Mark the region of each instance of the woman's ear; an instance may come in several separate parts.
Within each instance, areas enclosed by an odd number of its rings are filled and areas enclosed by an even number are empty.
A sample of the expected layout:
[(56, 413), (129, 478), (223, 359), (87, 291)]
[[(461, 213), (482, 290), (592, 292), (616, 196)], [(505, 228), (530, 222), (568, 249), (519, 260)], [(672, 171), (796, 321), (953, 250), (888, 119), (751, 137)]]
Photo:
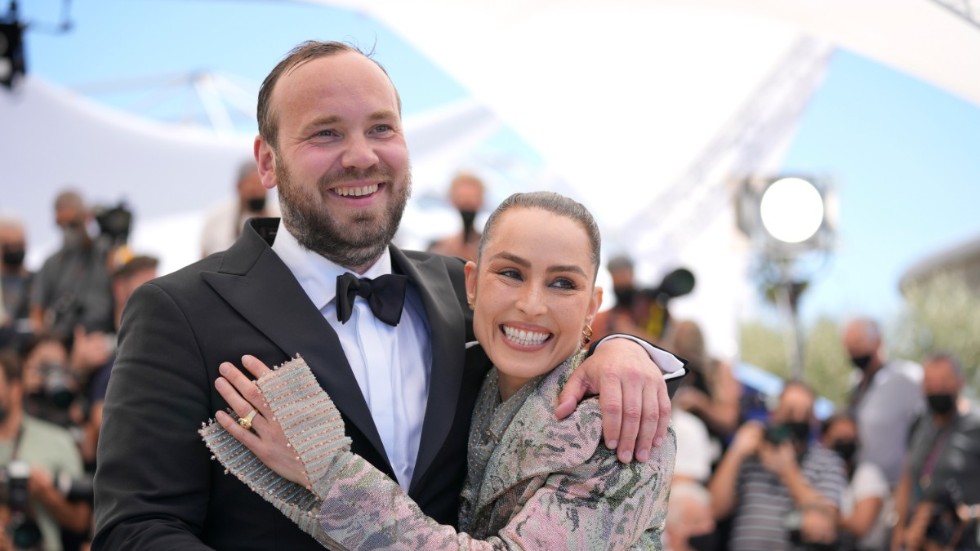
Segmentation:
[(473, 261), (469, 261), (464, 265), (465, 282), (465, 286), (467, 297), (467, 301), (471, 309), (473, 309), (475, 304), (477, 283), (477, 266)]
[(600, 306), (601, 306), (603, 295), (603, 288), (597, 285), (593, 290), (592, 296), (590, 300), (589, 307), (586, 318), (586, 324), (590, 326), (593, 322)]

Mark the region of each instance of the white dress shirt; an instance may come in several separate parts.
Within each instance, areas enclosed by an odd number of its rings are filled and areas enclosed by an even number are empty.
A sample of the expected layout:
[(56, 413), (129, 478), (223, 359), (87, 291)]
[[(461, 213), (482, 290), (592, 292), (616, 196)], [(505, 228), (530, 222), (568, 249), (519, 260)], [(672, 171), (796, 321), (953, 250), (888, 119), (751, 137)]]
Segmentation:
[[(376, 319), (364, 297), (356, 296), (351, 317), (346, 323), (339, 323), (336, 312), (336, 281), (338, 276), (350, 271), (303, 247), (281, 222), (272, 248), (293, 274), (313, 303), (336, 332), (351, 368), (370, 411), (389, 462), (401, 487), (407, 492), (412, 479), (419, 447), (428, 394), (432, 358), (428, 327), (420, 296), (412, 285), (407, 286), (404, 311), (398, 325), (393, 327)], [(387, 249), (379, 260), (359, 277), (375, 278), (392, 272), (391, 259)]]

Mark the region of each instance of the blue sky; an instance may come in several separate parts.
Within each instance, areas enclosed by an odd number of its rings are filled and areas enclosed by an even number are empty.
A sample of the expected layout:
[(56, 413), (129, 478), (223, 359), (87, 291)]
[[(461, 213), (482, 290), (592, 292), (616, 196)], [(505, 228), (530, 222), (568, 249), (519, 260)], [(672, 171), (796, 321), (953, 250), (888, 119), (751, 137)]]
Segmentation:
[[(980, 108), (929, 85), (848, 52), (836, 53), (824, 84), (808, 106), (784, 163), (785, 171), (819, 173), (833, 178), (840, 198), (839, 244), (828, 265), (816, 274), (811, 291), (804, 297), (803, 310), (807, 319), (823, 313), (842, 318), (863, 311), (886, 319), (897, 312), (901, 304), (897, 286), (902, 272), (923, 257), (980, 235)], [(27, 36), (28, 71), (58, 85), (74, 87), (146, 77), (183, 74), (197, 70), (219, 70), (258, 83), (287, 50), (300, 41), (309, 38), (346, 40), (377, 51), (376, 57), (388, 68), (402, 95), (406, 115), (420, 112), (468, 95), (468, 91), (388, 29), (361, 13), (293, 2), (213, 0), (105, 0), (71, 3), (72, 32), (52, 35), (45, 30), (60, 19), (62, 0), (21, 0), (22, 18), (37, 24)], [(506, 133), (492, 142), (496, 148), (524, 148), (520, 140)], [(100, 96), (101, 101), (131, 106), (132, 97)]]

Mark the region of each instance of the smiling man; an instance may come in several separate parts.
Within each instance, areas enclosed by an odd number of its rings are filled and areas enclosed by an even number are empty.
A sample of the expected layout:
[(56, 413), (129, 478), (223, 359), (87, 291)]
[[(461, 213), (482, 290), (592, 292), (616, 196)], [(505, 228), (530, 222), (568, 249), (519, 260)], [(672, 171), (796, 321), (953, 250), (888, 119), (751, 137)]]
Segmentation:
[[(383, 68), (356, 49), (337, 42), (308, 42), (297, 47), (273, 69), (260, 90), (255, 155), (264, 187), (279, 189), (282, 219), (253, 219), (232, 248), (141, 287), (130, 299), (123, 319), (118, 356), (109, 385), (96, 479), (96, 549), (277, 549), (288, 550), (319, 549), (319, 545), (210, 458), (196, 431), (217, 410), (228, 407), (215, 388), (219, 364), (250, 354), (274, 366), (300, 353), (312, 366), (318, 383), (331, 394), (345, 421), (354, 451), (400, 484), (428, 516), (454, 526), (466, 462), (466, 441), (475, 397), (489, 364), (480, 351), (465, 347), (473, 336), (460, 259), (400, 250), (391, 244), (411, 189), (409, 156), (402, 129), (399, 97)], [(651, 444), (666, 434), (670, 405), (662, 376), (643, 349), (623, 338), (601, 346), (566, 385), (560, 413), (566, 415), (587, 388), (600, 391), (605, 439), (624, 461), (648, 459)], [(676, 359), (668, 354), (656, 357), (660, 366), (683, 371)]]

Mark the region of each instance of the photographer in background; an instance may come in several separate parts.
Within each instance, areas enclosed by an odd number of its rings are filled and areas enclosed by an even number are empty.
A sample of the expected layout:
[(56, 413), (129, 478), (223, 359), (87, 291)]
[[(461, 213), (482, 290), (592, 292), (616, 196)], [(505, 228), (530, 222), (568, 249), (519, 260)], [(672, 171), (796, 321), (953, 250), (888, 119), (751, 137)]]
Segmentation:
[(723, 519), (734, 512), (733, 529), (729, 550), (757, 551), (761, 549), (831, 549), (837, 538), (836, 524), (840, 500), (846, 484), (844, 463), (835, 452), (826, 449), (811, 439), (811, 428), (814, 422), (813, 409), (816, 397), (813, 391), (801, 382), (791, 381), (784, 386), (775, 409), (771, 413), (768, 427), (753, 421), (745, 423), (737, 432), (709, 484), (713, 514), (717, 520)]
[(451, 204), (461, 215), (462, 227), (460, 231), (432, 243), (428, 249), (429, 252), (462, 258), (469, 261), (476, 261), (481, 234), (474, 225), (477, 215), (484, 205), (485, 187), (483, 181), (473, 173), (459, 172), (452, 179), (449, 191), (449, 200)]
[(902, 475), (895, 493), (897, 520), (892, 536), (892, 549), (919, 550), (931, 545), (942, 548), (955, 539), (962, 544), (955, 549), (967, 548), (968, 539), (956, 534), (957, 524), (952, 506), (958, 502), (971, 504), (980, 499), (980, 492), (973, 491), (971, 496), (956, 495), (975, 485), (976, 472), (963, 469), (968, 464), (977, 464), (975, 453), (962, 453), (977, 446), (970, 441), (979, 435), (977, 415), (959, 406), (966, 379), (960, 361), (950, 354), (936, 353), (924, 359), (921, 392), (929, 408), (912, 425)]
[(52, 333), (40, 333), (30, 338), (25, 344), (22, 350), (23, 365), (21, 378), (23, 394), (22, 402), (24, 411), (31, 416), (70, 430), (74, 425), (71, 409), (79, 396), (80, 384), (78, 380), (69, 368), (69, 353), (63, 341)]
[(35, 333), (46, 331), (54, 333), (69, 345), (76, 327), (80, 326), (89, 331), (110, 331), (112, 327), (113, 304), (108, 269), (108, 259), (119, 238), (128, 234), (128, 220), (118, 217), (106, 220), (112, 222), (125, 221), (127, 228), (110, 227), (114, 234), (100, 240), (93, 214), (86, 206), (80, 194), (71, 189), (58, 194), (54, 203), (56, 223), (63, 231), (63, 246), (45, 261), (34, 282), (31, 300), (31, 323)]
[(231, 246), (241, 234), (244, 225), (250, 218), (275, 217), (280, 216), (278, 204), (268, 201), (268, 192), (263, 186), (254, 160), (249, 159), (240, 164), (235, 181), (235, 194), (213, 207), (206, 216), (201, 236), (201, 258), (225, 250)]
[(634, 335), (657, 344), (661, 343), (671, 323), (671, 318), (668, 306), (669, 300), (691, 293), (696, 282), (693, 273), (684, 268), (676, 269), (666, 275), (659, 286), (652, 288), (637, 288), (634, 278), (634, 265), (631, 257), (620, 255), (609, 259), (606, 266), (612, 280), (612, 285), (616, 300), (614, 307), (598, 313), (593, 324), (594, 338), (600, 339), (612, 333), (624, 333)]
[[(5, 543), (11, 549), (42, 549), (46, 551), (72, 551), (62, 545), (62, 532), (86, 532), (91, 524), (91, 506), (83, 501), (71, 501), (56, 487), (55, 480), (62, 477), (73, 479), (82, 476), (82, 463), (77, 447), (70, 433), (64, 429), (26, 414), (23, 410), (23, 390), (21, 364), (18, 357), (8, 350), (0, 351), (0, 463), (4, 476), (5, 500), (0, 506), (8, 523), (0, 538), (10, 538)], [(24, 478), (26, 474), (26, 497), (23, 491)], [(40, 531), (32, 530), (32, 523), (36, 524)], [(41, 542), (30, 541), (40, 536)]]
[(0, 216), (0, 295), (2, 295), (2, 309), (0, 309), (0, 346), (17, 345), (30, 331), (29, 319), (30, 315), (30, 291), (34, 275), (24, 265), (26, 253), (26, 238), (24, 226), (20, 219), (9, 216)]

